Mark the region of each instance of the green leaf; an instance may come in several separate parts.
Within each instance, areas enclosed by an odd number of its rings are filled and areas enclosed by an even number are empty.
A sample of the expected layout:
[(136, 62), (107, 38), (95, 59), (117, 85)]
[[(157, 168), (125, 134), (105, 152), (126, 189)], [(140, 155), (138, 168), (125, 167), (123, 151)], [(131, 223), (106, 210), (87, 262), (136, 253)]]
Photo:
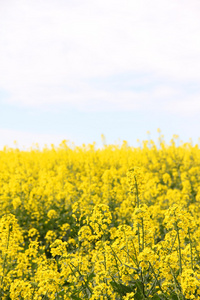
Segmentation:
[(71, 295), (71, 298), (75, 300), (83, 300), (83, 299), (77, 296), (73, 295)]
[(126, 294), (134, 291), (135, 290), (135, 286), (127, 286), (121, 283), (117, 283), (116, 281), (111, 281), (110, 283), (113, 288), (113, 290), (121, 295), (125, 296)]
[(90, 273), (90, 274), (87, 278), (87, 282), (90, 282), (95, 276), (94, 272)]

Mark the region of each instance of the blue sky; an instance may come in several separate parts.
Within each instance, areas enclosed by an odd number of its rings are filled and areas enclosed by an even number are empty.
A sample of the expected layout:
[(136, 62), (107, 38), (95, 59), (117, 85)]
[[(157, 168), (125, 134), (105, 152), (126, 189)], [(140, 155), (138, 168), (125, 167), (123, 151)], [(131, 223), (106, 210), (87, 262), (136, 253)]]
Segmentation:
[(187, 1), (161, 0), (104, 0), (100, 1), (80, 0), (8, 1), (0, 2), (0, 150), (4, 145), (13, 146), (13, 141), (17, 140), (20, 147), (28, 147), (37, 142), (41, 145), (54, 143), (58, 144), (65, 139), (77, 144), (97, 142), (101, 146), (101, 133), (106, 136), (107, 143), (117, 143), (126, 139), (130, 145), (137, 145), (137, 139), (143, 140), (147, 138), (147, 131), (151, 131), (151, 138), (156, 140), (158, 136), (157, 128), (160, 128), (168, 142), (175, 133), (186, 143), (191, 137), (195, 144), (200, 136), (200, 34), (200, 2), (195, 0)]

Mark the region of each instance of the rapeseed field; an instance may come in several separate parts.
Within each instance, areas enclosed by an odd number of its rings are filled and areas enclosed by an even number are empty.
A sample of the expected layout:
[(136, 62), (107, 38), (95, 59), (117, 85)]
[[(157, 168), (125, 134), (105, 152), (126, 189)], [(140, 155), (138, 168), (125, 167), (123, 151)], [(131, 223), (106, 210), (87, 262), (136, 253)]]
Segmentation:
[(155, 143), (151, 140), (143, 142), (142, 146), (133, 148), (125, 142), (121, 145), (106, 145), (101, 149), (96, 149), (95, 144), (70, 147), (65, 140), (58, 147), (44, 148), (41, 152), (36, 148), (29, 151), (6, 148), (0, 152), (0, 299), (23, 300), (77, 300), (84, 299), (99, 300), (160, 299), (167, 300), (200, 299), (200, 148), (189, 143), (178, 144), (176, 135), (167, 146), (162, 137)]

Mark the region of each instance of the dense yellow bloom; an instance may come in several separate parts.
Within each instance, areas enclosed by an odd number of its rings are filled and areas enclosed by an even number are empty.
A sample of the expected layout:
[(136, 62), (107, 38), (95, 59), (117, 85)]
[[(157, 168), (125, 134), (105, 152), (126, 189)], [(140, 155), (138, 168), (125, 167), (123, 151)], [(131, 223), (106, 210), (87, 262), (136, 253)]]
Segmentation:
[(32, 298), (34, 291), (34, 289), (30, 282), (27, 282), (23, 280), (15, 279), (14, 282), (11, 283), (10, 294), (11, 299), (13, 300), (20, 299), (20, 298), (28, 300)]
[(57, 217), (57, 212), (54, 210), (52, 209), (48, 211), (47, 216), (49, 219), (53, 219)]
[(105, 300), (156, 299), (200, 299), (200, 152), (199, 148), (188, 143), (177, 147), (174, 135), (170, 145), (166, 145), (161, 134), (158, 147), (153, 141), (144, 141), (140, 148), (132, 148), (124, 141), (122, 145), (106, 145), (105, 140), (103, 149), (95, 149), (95, 144), (69, 147), (67, 141), (63, 141), (58, 148), (52, 145), (51, 149), (45, 148), (41, 151), (36, 148), (29, 151), (5, 148), (0, 154), (0, 299), (25, 300), (45, 300), (101, 299)]

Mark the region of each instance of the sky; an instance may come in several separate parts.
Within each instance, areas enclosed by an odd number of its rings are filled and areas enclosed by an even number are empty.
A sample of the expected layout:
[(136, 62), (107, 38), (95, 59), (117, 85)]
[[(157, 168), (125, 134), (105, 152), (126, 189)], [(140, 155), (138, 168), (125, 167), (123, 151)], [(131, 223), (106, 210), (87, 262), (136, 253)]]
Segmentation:
[(42, 147), (53, 143), (57, 145), (64, 139), (78, 145), (95, 142), (101, 147), (101, 134), (105, 135), (107, 144), (121, 143), (124, 139), (132, 146), (136, 146), (138, 138), (141, 141), (149, 138), (147, 131), (150, 131), (150, 138), (156, 141), (158, 137), (158, 127), (168, 142), (174, 134), (179, 135), (181, 141), (188, 142), (191, 138), (194, 144), (199, 142), (200, 134), (200, 0), (100, 0), (17, 0), (0, 0), (0, 150), (5, 146), (13, 147), (16, 140), (18, 146), (27, 148), (36, 142)]

